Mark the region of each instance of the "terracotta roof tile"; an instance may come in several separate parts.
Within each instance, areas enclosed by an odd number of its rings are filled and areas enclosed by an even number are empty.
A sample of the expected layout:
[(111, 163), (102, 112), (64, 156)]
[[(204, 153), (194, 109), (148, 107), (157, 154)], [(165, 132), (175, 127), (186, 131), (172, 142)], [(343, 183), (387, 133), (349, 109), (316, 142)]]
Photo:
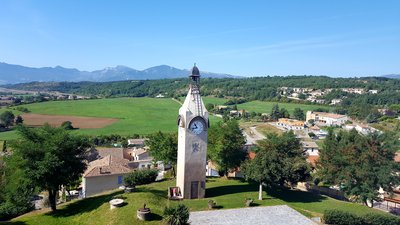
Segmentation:
[(86, 177), (102, 176), (109, 175), (120, 174), (124, 174), (128, 173), (132, 171), (128, 164), (129, 161), (125, 159), (118, 158), (111, 155), (108, 155), (102, 158), (91, 162), (88, 167), (83, 176)]

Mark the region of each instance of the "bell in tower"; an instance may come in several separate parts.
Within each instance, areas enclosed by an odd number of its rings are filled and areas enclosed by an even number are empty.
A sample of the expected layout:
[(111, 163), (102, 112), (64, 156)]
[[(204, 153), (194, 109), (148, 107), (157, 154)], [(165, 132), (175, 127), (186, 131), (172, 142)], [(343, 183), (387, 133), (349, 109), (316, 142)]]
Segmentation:
[(186, 199), (203, 198), (205, 197), (206, 165), (207, 148), (209, 121), (208, 118), (208, 114), (200, 95), (200, 73), (195, 64), (191, 71), (189, 89), (185, 101), (179, 110), (178, 123), (178, 148), (177, 171), (177, 181), (176, 185), (179, 189), (181, 197)]
[(190, 77), (189, 75), (190, 81), (190, 87), (192, 90), (192, 91), (194, 90), (199, 91), (200, 87), (200, 74), (199, 70), (196, 65), (196, 63), (195, 63), (193, 68), (192, 69)]

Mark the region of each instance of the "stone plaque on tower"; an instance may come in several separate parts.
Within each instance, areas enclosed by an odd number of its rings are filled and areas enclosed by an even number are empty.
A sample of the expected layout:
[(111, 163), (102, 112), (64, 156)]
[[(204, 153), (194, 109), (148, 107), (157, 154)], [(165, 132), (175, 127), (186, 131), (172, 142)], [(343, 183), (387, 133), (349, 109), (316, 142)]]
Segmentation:
[(177, 187), (179, 187), (181, 196), (186, 199), (203, 198), (205, 197), (206, 165), (208, 131), (209, 125), (208, 114), (200, 95), (200, 74), (199, 70), (195, 65), (191, 71), (189, 89), (187, 96), (183, 104), (179, 110), (178, 123), (178, 148), (177, 171)]

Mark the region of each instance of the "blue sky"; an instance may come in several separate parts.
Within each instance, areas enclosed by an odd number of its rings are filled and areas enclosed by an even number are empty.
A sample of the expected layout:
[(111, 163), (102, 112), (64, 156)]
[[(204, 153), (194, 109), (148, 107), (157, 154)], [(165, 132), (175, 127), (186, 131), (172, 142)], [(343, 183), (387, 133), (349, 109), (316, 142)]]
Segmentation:
[(2, 0), (0, 4), (0, 61), (28, 66), (39, 67), (60, 65), (89, 71), (111, 66), (124, 65), (138, 69), (164, 64), (180, 68), (190, 68), (195, 61), (201, 70), (249, 76), (302, 74), (340, 76), (361, 76), (400, 73), (400, 1), (368, 1), (364, 0), (330, 1), (221, 1), (175, 1), (171, 0), (121, 1), (84, 0), (46, 1)]

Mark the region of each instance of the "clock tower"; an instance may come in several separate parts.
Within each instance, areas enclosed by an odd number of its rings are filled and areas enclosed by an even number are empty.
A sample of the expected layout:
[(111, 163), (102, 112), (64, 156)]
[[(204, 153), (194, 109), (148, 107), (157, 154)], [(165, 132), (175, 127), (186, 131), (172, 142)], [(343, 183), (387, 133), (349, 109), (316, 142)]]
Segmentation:
[(200, 95), (200, 73), (195, 64), (191, 72), (190, 78), (189, 91), (183, 104), (179, 110), (178, 123), (178, 145), (177, 168), (177, 185), (180, 189), (181, 197), (188, 199), (205, 198), (205, 192), (207, 146), (208, 130), (209, 126), (208, 114)]

